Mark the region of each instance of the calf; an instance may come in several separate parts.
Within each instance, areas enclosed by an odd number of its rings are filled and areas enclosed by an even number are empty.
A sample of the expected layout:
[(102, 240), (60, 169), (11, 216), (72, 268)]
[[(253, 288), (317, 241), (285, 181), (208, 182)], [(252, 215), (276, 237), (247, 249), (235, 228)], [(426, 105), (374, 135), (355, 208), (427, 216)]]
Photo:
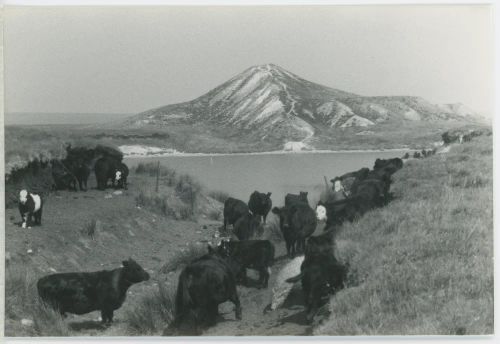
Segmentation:
[(224, 231), (226, 231), (227, 224), (234, 225), (237, 220), (244, 215), (246, 215), (249, 213), (249, 209), (246, 203), (240, 200), (230, 197), (224, 202), (224, 208), (223, 212), (224, 220)]
[(288, 193), (285, 197), (285, 207), (289, 207), (293, 204), (298, 203), (303, 203), (308, 204), (308, 200), (307, 195), (308, 197), (308, 192), (300, 191), (301, 192), (297, 195)]
[(303, 250), (305, 245), (305, 239), (311, 235), (315, 231), (317, 223), (315, 212), (308, 204), (301, 203), (297, 203), (289, 207), (284, 207), (280, 208), (276, 207), (272, 209), (273, 213), (279, 216), (280, 224), (280, 228), (286, 243), (288, 257), (295, 255), (296, 251)]
[(270, 268), (273, 264), (275, 251), (274, 245), (268, 240), (247, 240), (243, 241), (222, 241), (219, 247), (219, 251), (224, 255), (232, 257), (241, 267), (240, 277), (242, 278), (244, 285), (247, 285), (247, 276), (246, 269), (253, 269), (259, 271), (259, 283), (258, 288), (267, 288), (270, 274)]
[(248, 240), (252, 238), (257, 237), (262, 235), (264, 229), (260, 222), (260, 216), (251, 214), (252, 213), (247, 213), (239, 218), (234, 224), (234, 233), (239, 240)]
[(220, 254), (209, 246), (209, 253), (206, 255), (193, 261), (183, 269), (179, 277), (175, 301), (175, 313), (174, 320), (164, 333), (165, 336), (174, 331), (181, 335), (199, 335), (204, 328), (215, 325), (218, 314), (218, 305), (228, 300), (234, 303), (235, 307), (235, 315), (236, 319), (241, 320), (242, 316), (242, 311), (236, 287), (236, 276), (239, 271), (239, 265), (234, 262), (231, 257), (227, 257)]
[(251, 195), (248, 204), (249, 209), (253, 214), (262, 216), (264, 224), (266, 223), (266, 218), (268, 214), (272, 207), (272, 202), (270, 198), (272, 192), (264, 193), (259, 193), (258, 191), (254, 191)]
[(26, 190), (21, 190), (19, 196), (19, 202), (18, 206), (22, 220), (21, 224), (22, 228), (26, 228), (26, 227), (31, 225), (32, 221), (32, 217), (34, 217), (34, 225), (41, 225), (42, 214), (43, 204), (43, 200), (41, 196), (37, 194), (30, 193)]
[(127, 178), (129, 174), (129, 170), (127, 166), (127, 165), (122, 162), (117, 162), (114, 169), (114, 177), (112, 183), (114, 188), (115, 187), (120, 188), (127, 189)]
[(138, 263), (131, 259), (122, 262), (123, 267), (112, 270), (106, 270), (94, 272), (74, 273), (61, 273), (49, 275), (40, 279), (37, 284), (38, 293), (41, 299), (49, 305), (60, 312), (64, 316), (68, 313), (79, 314), (85, 314), (97, 310), (101, 311), (102, 323), (109, 324), (113, 321), (113, 312), (121, 307), (125, 300), (128, 288), (134, 284), (149, 280), (149, 275)]

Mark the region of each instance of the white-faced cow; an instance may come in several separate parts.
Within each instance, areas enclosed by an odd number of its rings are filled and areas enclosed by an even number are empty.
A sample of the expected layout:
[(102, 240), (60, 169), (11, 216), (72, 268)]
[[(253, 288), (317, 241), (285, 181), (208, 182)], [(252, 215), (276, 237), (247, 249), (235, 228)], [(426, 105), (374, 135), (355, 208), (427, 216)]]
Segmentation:
[(34, 217), (34, 225), (41, 225), (42, 212), (43, 206), (43, 201), (41, 196), (34, 193), (30, 193), (26, 190), (21, 190), (19, 196), (19, 209), (22, 219), (22, 228), (26, 228), (32, 224), (32, 217)]

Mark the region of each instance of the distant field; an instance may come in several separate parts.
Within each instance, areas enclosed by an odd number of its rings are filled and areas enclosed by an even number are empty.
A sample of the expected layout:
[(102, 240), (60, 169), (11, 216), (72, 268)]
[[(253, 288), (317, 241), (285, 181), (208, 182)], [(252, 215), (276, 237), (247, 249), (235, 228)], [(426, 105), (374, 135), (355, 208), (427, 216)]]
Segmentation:
[(5, 117), (4, 119), (5, 125), (65, 125), (72, 124), (76, 125), (83, 124), (91, 124), (104, 123), (118, 120), (122, 120), (133, 115), (134, 114), (123, 114), (101, 113), (24, 113), (5, 113)]
[[(5, 159), (8, 171), (13, 165), (21, 165), (27, 161), (36, 157), (43, 158), (57, 157), (64, 152), (64, 146), (69, 143), (76, 145), (90, 145), (103, 144), (117, 147), (121, 145), (144, 145), (176, 150), (180, 152), (199, 153), (237, 153), (273, 151), (283, 149), (284, 142), (270, 138), (266, 140), (254, 138), (251, 133), (243, 134), (239, 130), (201, 123), (189, 125), (183, 124), (137, 127), (126, 124), (121, 120), (108, 122), (106, 116), (106, 123), (80, 124), (35, 125), (37, 120), (33, 120), (32, 125), (5, 125)], [(319, 130), (315, 136), (307, 143), (316, 149), (339, 150), (370, 150), (400, 148), (422, 149), (431, 147), (435, 142), (441, 141), (441, 134), (450, 129), (464, 126), (462, 122), (440, 122), (390, 123), (367, 127), (339, 129)], [(467, 124), (466, 128), (485, 128), (486, 126)]]

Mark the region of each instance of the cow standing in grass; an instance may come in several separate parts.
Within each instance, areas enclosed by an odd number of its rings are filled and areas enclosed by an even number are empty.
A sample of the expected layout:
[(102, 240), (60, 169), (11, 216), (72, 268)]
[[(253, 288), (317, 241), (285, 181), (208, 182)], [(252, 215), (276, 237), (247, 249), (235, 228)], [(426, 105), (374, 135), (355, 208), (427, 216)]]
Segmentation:
[(49, 305), (58, 311), (64, 316), (68, 313), (82, 315), (97, 310), (101, 311), (102, 323), (109, 324), (113, 321), (113, 314), (115, 310), (119, 309), (125, 300), (128, 288), (134, 284), (149, 280), (150, 276), (138, 263), (131, 259), (122, 262), (123, 267), (116, 269), (110, 271), (106, 270), (94, 272), (74, 273), (61, 273), (49, 275), (40, 279), (37, 284), (38, 293), (41, 299)]
[(34, 225), (41, 225), (42, 214), (43, 206), (43, 201), (41, 196), (34, 193), (30, 193), (26, 190), (21, 190), (19, 196), (19, 203), (18, 205), (22, 220), (21, 228), (25, 228), (31, 225), (32, 221), (32, 217), (34, 217)]
[(115, 166), (113, 182), (112, 181), (113, 187), (121, 188), (126, 189), (127, 189), (127, 179), (129, 174), (129, 170), (127, 165), (122, 162), (117, 162)]

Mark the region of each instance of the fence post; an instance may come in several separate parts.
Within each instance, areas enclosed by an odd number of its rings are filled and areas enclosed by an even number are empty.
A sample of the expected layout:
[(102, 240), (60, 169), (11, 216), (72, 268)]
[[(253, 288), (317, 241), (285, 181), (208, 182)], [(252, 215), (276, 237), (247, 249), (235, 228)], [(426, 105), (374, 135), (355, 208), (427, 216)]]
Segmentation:
[(329, 191), (329, 187), (326, 176), (324, 176), (324, 179), (326, 190), (327, 193)]
[(157, 165), (156, 182), (155, 190), (157, 194), (159, 190), (159, 183), (160, 167), (160, 163), (158, 160)]

